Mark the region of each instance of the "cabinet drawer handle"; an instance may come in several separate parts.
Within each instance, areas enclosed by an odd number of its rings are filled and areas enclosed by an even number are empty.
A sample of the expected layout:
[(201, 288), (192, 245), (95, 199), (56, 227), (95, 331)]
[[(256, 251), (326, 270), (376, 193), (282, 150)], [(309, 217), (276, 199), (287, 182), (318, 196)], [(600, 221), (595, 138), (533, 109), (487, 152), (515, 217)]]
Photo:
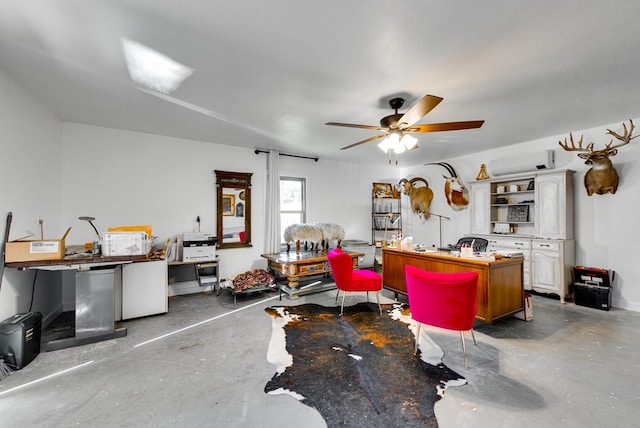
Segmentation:
[(541, 247), (548, 247), (549, 249), (550, 245), (548, 244), (540, 244)]

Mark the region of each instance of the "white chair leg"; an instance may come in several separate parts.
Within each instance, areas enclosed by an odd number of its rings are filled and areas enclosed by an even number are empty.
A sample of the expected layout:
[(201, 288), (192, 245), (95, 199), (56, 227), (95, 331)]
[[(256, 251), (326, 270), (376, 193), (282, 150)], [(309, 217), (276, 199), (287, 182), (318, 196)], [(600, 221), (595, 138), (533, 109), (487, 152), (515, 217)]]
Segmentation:
[(477, 344), (473, 328), (472, 327), (471, 332), (474, 343), (474, 345), (478, 346), (477, 345)]
[(342, 299), (340, 315), (341, 317), (343, 314), (344, 304), (346, 295), (346, 291), (343, 291), (343, 295)]
[(462, 331), (460, 331), (460, 335), (461, 339), (463, 352), (464, 356), (465, 369), (468, 369), (468, 364), (466, 350), (465, 342), (464, 337), (464, 332)]
[(382, 311), (380, 301), (379, 293), (380, 292), (376, 291), (376, 297), (380, 315), (382, 315)]
[(416, 321), (417, 325), (415, 340), (414, 353), (415, 354), (417, 354), (420, 334), (421, 323)]

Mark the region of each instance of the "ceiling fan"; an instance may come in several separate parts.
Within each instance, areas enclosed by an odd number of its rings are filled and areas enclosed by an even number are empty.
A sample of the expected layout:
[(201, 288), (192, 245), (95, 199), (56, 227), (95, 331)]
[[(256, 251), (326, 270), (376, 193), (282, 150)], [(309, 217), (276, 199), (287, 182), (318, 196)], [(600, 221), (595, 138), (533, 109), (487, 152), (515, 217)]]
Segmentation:
[(386, 137), (388, 137), (378, 146), (387, 153), (390, 149), (398, 153), (417, 148), (417, 140), (408, 133), (423, 133), (471, 129), (481, 127), (485, 120), (473, 121), (450, 122), (430, 124), (415, 124), (440, 103), (443, 98), (427, 94), (410, 107), (408, 111), (403, 114), (397, 112), (403, 105), (405, 100), (401, 98), (394, 98), (388, 101), (390, 106), (396, 113), (383, 117), (380, 121), (380, 126), (331, 122), (327, 122), (326, 125), (376, 130), (385, 132), (341, 148), (341, 150), (347, 149)]

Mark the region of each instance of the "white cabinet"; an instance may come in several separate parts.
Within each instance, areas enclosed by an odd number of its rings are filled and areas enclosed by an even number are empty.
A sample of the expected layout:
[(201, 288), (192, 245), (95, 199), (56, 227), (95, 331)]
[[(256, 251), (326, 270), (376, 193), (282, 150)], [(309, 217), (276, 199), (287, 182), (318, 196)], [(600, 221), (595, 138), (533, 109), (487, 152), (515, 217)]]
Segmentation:
[(505, 252), (509, 253), (520, 252), (523, 256), (523, 282), (525, 290), (531, 290), (530, 265), (531, 267), (531, 240), (527, 238), (512, 238), (493, 236), (487, 237), (488, 241), (487, 251), (493, 253), (500, 253)]
[(470, 222), (472, 234), (491, 234), (490, 223), (490, 216), (489, 218), (491, 200), (490, 197), (490, 182), (486, 182), (481, 182), (471, 183), (470, 202), (470, 207), (471, 217)]
[(157, 260), (159, 261), (138, 262), (123, 265), (122, 274), (122, 319), (124, 320), (144, 316), (169, 312), (168, 311), (167, 268), (167, 264), (165, 260)]
[(571, 280), (571, 270), (575, 263), (575, 241), (573, 241), (573, 170), (556, 170), (508, 176), (470, 183), (470, 232), (474, 235), (484, 235), (489, 241), (489, 251), (509, 251), (517, 249), (524, 254), (524, 279), (525, 289), (530, 289), (540, 292), (558, 294), (563, 303), (568, 292)]
[(573, 239), (573, 192), (572, 171), (568, 170), (557, 171), (504, 177), (471, 183), (470, 200), (471, 225), (470, 229), (472, 234), (492, 234), (547, 238), (552, 239)]
[(573, 171), (564, 171), (560, 173), (536, 176), (535, 183), (536, 190), (535, 194), (536, 226), (535, 237), (555, 239), (573, 239), (573, 192), (572, 177)]
[(575, 264), (575, 240), (553, 240), (533, 239), (531, 243), (531, 267), (532, 273), (531, 278), (533, 290), (540, 292), (556, 294), (560, 297), (561, 302), (564, 303), (565, 298), (568, 294), (571, 281), (571, 271)]

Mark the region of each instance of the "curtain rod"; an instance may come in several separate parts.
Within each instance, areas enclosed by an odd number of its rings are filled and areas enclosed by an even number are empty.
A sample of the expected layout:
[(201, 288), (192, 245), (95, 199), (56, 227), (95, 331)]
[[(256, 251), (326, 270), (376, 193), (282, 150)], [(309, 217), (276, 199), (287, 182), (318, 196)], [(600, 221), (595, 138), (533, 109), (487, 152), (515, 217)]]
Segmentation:
[[(314, 160), (316, 162), (318, 162), (319, 158), (317, 157), (313, 157), (301, 155), (289, 154), (283, 153), (279, 153), (280, 156), (285, 156), (298, 158)], [(256, 149), (254, 154), (265, 153), (269, 153), (269, 151)]]

